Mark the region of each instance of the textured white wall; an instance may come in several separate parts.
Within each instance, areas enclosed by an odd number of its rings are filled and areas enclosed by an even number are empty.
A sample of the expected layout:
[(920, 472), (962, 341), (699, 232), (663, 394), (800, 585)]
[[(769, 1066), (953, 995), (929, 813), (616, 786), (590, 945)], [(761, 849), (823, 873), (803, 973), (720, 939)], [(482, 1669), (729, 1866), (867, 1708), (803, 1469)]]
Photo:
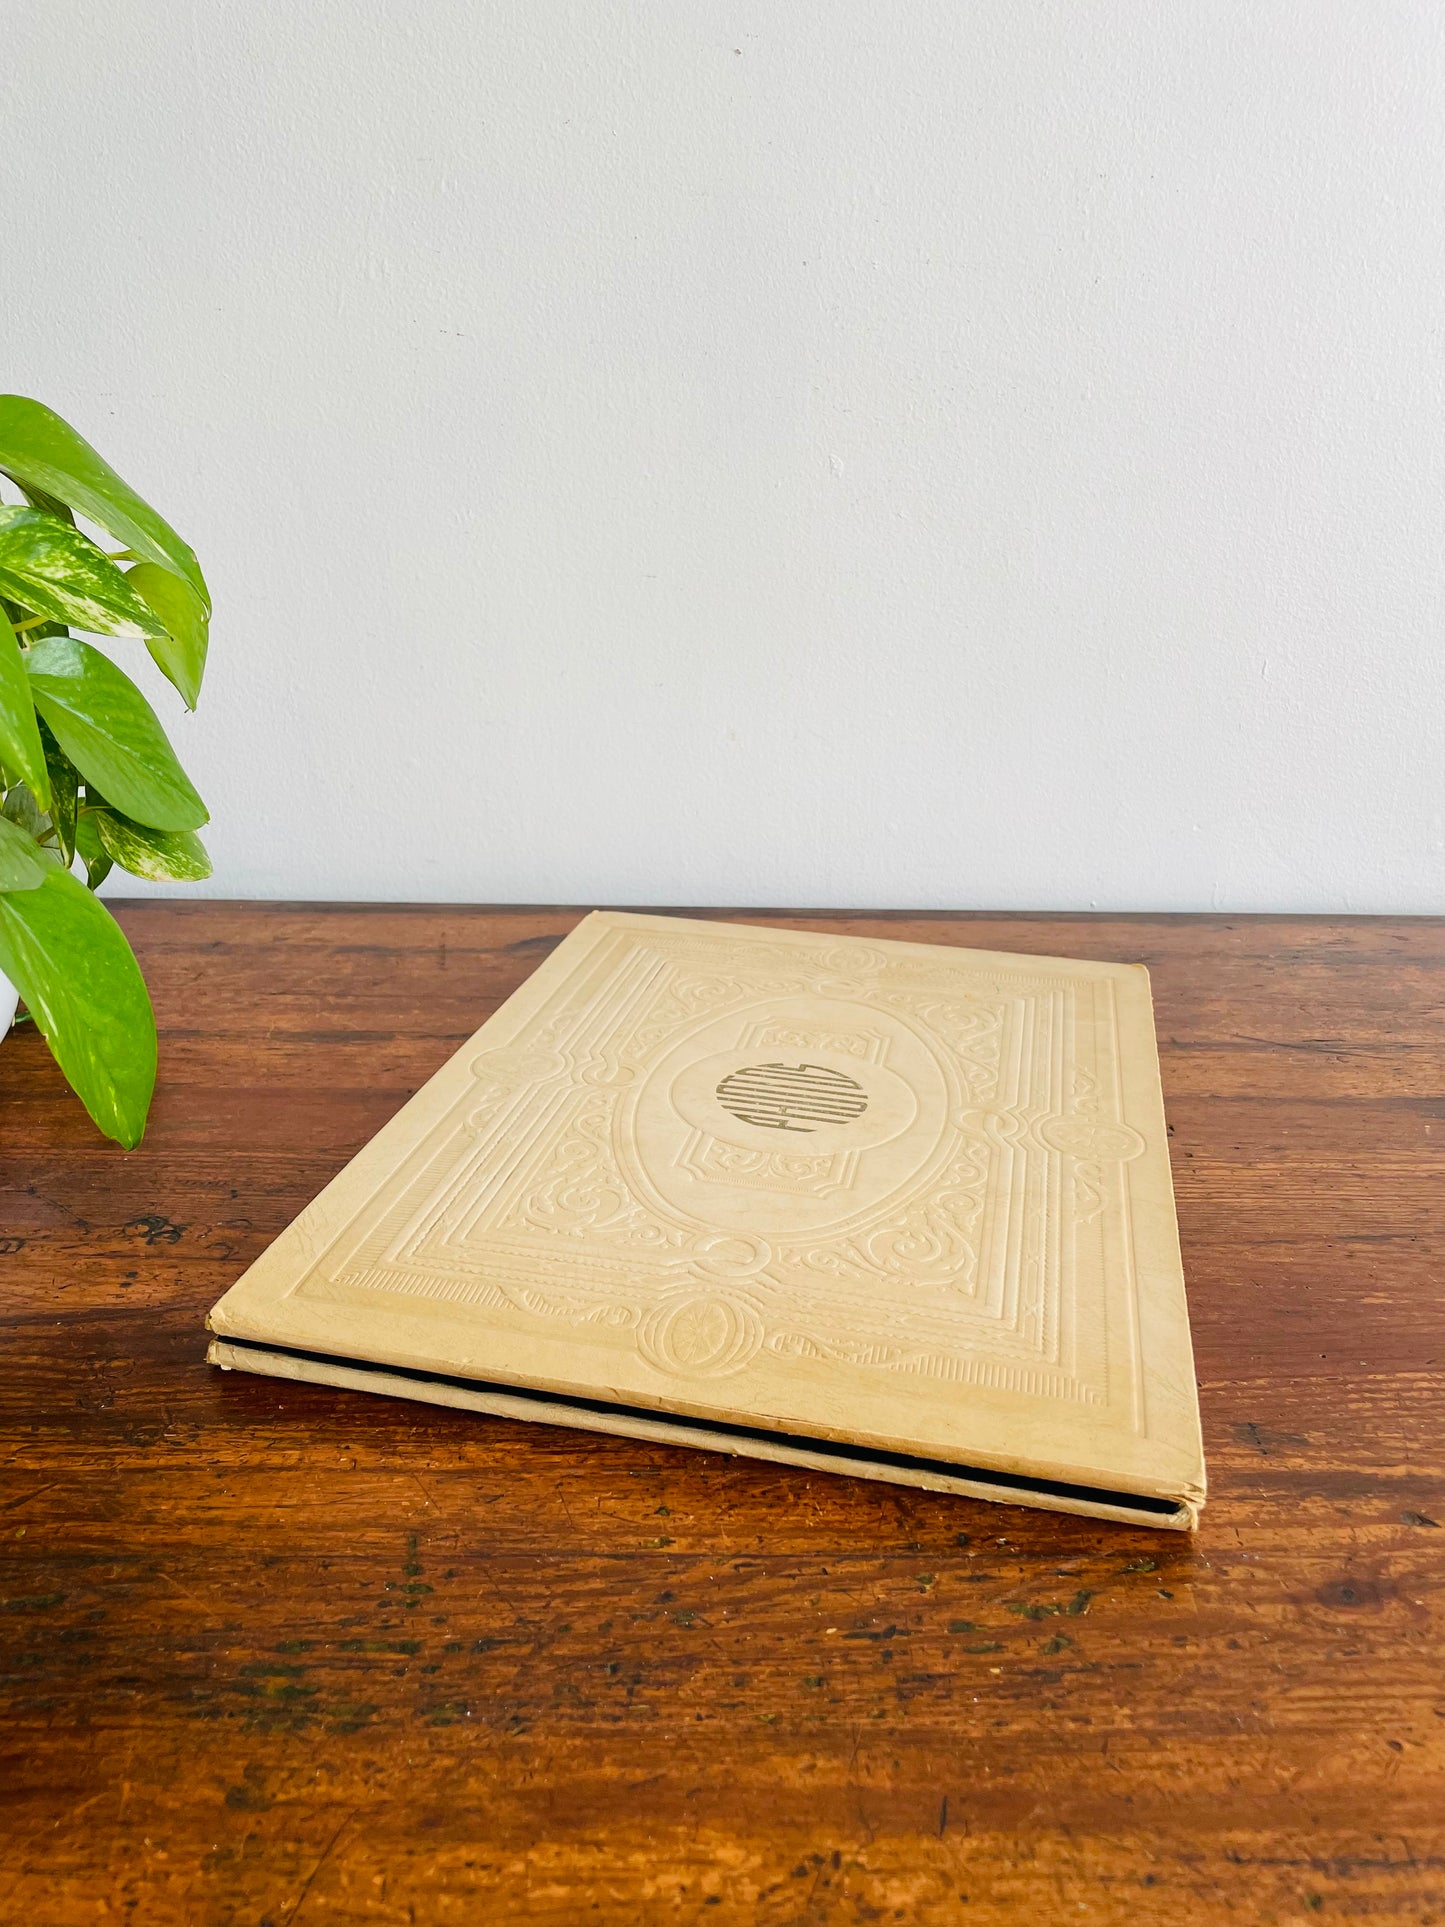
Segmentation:
[(203, 709), (172, 732), (212, 808), (216, 893), (396, 899), (1426, 910), (1445, 908), (1445, 19), (1435, 1), (1253, 0), (1160, 7), (1155, 0), (818, 0), (384, 0), (54, 0), (5, 9), (0, 383), (56, 405), (194, 541), (218, 610)]

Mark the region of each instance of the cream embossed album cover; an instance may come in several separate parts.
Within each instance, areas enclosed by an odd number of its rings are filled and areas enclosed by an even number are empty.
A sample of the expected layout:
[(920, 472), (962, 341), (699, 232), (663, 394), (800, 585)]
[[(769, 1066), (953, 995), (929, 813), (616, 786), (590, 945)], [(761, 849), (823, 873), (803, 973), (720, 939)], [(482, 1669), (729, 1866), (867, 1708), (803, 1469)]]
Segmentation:
[(1193, 1527), (1206, 1485), (1148, 978), (1144, 968), (609, 911), (586, 918), (231, 1288), (210, 1313), (210, 1361), (224, 1366), (1174, 1529)]

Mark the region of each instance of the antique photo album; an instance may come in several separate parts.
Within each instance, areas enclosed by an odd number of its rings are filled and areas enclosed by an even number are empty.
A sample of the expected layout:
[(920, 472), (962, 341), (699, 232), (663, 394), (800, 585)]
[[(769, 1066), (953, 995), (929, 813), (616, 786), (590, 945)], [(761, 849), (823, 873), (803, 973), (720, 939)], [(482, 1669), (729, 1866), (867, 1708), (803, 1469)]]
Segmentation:
[(1148, 977), (1139, 965), (1057, 959), (673, 917), (607, 912), (588, 915), (229, 1290), (209, 1315), (213, 1364), (1159, 1527), (1190, 1529), (1205, 1498), (1204, 1464)]

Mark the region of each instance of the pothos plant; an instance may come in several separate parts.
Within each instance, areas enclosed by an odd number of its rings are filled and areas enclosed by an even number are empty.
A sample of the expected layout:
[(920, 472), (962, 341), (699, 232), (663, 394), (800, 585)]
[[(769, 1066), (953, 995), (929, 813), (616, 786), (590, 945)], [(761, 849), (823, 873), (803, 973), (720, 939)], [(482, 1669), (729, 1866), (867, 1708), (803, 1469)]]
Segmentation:
[[(0, 489), (0, 966), (99, 1129), (130, 1149), (142, 1135), (156, 1076), (156, 1028), (145, 982), (125, 936), (94, 892), (113, 865), (147, 879), (196, 880), (210, 875), (210, 861), (195, 832), (209, 820), (206, 807), (183, 770), (152, 706), (128, 675), (82, 634), (140, 640), (190, 710), (196, 706), (206, 659), (210, 598), (193, 551), (64, 420), (38, 401), (4, 395), (0, 400), (0, 475), (14, 490)], [(83, 522), (115, 546), (104, 548), (79, 525)]]

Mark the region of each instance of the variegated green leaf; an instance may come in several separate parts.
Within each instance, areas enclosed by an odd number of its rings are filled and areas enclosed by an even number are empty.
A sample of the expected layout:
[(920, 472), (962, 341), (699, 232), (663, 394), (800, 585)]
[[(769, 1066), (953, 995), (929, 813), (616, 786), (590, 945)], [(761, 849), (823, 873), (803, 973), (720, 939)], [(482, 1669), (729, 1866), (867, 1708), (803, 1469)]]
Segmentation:
[(68, 867), (74, 858), (78, 792), (78, 774), (74, 765), (60, 748), (44, 719), (39, 724), (49, 779), (51, 798), (49, 809), (50, 820), (62, 858)]
[(155, 1079), (157, 1051), (154, 1018), (143, 978), (124, 935), (102, 903), (67, 870), (51, 865), (39, 887), (0, 895), (0, 969), (15, 985), (63, 1071), (101, 1131), (131, 1149), (141, 1138)]
[(73, 625), (95, 633), (149, 638), (165, 634), (164, 623), (131, 585), (126, 574), (77, 528), (40, 509), (12, 505), (0, 507), (0, 594), (56, 622)]
[(95, 449), (50, 408), (28, 397), (0, 395), (0, 469), (28, 491), (38, 490), (61, 501), (103, 529), (141, 558), (152, 560), (177, 572), (190, 583), (209, 614), (210, 598), (195, 555), (170, 526), (104, 460)]
[(127, 580), (165, 627), (166, 635), (147, 638), (147, 648), (155, 661), (192, 711), (196, 707), (206, 660), (208, 644), (208, 612), (194, 590), (181, 577), (155, 563), (143, 562), (128, 571)]
[(170, 830), (196, 830), (209, 819), (205, 805), (185, 774), (156, 715), (138, 687), (98, 649), (74, 637), (42, 640), (29, 650), (25, 663), (37, 706), (70, 761), (124, 814), (151, 827)]
[(30, 785), (44, 807), (50, 802), (48, 776), (34, 708), (34, 701), (17, 641), (7, 617), (0, 611), (0, 762)]
[(22, 828), (33, 840), (44, 833), (48, 820), (46, 814), (39, 806), (27, 783), (19, 782), (8, 790), (0, 807), (0, 816)]
[(74, 515), (68, 506), (57, 497), (52, 496), (39, 487), (20, 484), (26, 499), (33, 507), (44, 510), (69, 523), (74, 523)]
[(96, 890), (113, 868), (113, 861), (102, 845), (95, 822), (96, 810), (90, 809), (79, 812), (76, 828), (76, 848), (86, 867), (86, 884), (92, 890)]
[(161, 831), (132, 821), (108, 808), (87, 811), (87, 820), (93, 822), (105, 853), (119, 866), (133, 875), (152, 880), (201, 881), (212, 874), (211, 862), (199, 837), (192, 832)]
[(32, 838), (12, 822), (0, 816), (0, 892), (34, 890), (42, 884), (50, 868)]

